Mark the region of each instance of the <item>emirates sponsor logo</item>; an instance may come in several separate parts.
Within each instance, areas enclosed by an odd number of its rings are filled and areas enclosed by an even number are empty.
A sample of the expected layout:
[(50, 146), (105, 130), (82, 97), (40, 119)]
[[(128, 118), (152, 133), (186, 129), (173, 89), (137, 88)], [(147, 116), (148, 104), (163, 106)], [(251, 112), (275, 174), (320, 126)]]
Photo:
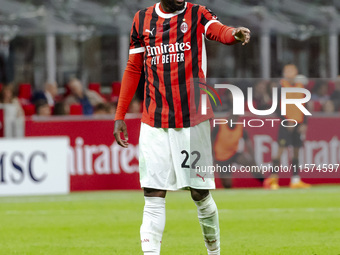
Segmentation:
[(175, 44), (165, 44), (161, 43), (160, 46), (148, 46), (146, 47), (148, 56), (151, 57), (164, 54), (179, 53), (191, 50), (191, 44), (190, 42), (184, 43), (185, 42), (180, 43), (176, 42)]
[(160, 46), (147, 46), (146, 48), (148, 57), (151, 57), (151, 65), (165, 64), (174, 63), (184, 62), (185, 58), (185, 56), (184, 52), (186, 51), (190, 51), (191, 49), (191, 44), (190, 42), (184, 43), (185, 42), (180, 43), (176, 42), (175, 44), (165, 44), (161, 43)]

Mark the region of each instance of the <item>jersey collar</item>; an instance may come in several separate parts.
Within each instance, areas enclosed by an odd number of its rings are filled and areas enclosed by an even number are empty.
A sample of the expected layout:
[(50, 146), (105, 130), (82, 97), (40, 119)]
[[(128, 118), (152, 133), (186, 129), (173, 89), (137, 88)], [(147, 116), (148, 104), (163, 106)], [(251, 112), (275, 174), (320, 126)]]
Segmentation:
[(185, 6), (182, 10), (171, 13), (165, 13), (161, 11), (160, 7), (160, 3), (157, 3), (155, 9), (156, 12), (158, 16), (162, 17), (160, 18), (168, 19), (176, 16), (182, 13), (186, 10), (187, 6), (187, 2), (185, 2)]

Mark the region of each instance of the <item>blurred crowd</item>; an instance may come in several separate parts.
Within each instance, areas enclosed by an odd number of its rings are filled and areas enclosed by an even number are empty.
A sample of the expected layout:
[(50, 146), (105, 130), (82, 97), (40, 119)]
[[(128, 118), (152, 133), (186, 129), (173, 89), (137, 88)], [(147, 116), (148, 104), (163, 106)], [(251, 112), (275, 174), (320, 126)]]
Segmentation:
[[(46, 83), (42, 90), (34, 90), (30, 84), (10, 84), (4, 85), (0, 84), (0, 104), (10, 104), (16, 107), (16, 117), (23, 116), (30, 116), (35, 115), (39, 116), (82, 115), (115, 115), (121, 83), (117, 82), (113, 82), (111, 88), (111, 92), (107, 94), (101, 93), (101, 85), (98, 83), (91, 83), (85, 86), (78, 78), (72, 78), (65, 86), (62, 93), (58, 93), (58, 83)], [(340, 112), (340, 76), (334, 81), (319, 79), (309, 79), (303, 75), (299, 75), (297, 67), (292, 64), (285, 66), (283, 70), (283, 79), (293, 84), (300, 83), (312, 93), (312, 99), (308, 102), (307, 107), (311, 112), (321, 112), (331, 114), (331, 113)], [(280, 86), (280, 81), (276, 81), (272, 80), (268, 81), (258, 79), (254, 84), (250, 84), (254, 87), (253, 94), (253, 104), (256, 109), (260, 110), (269, 109), (272, 105), (272, 88)], [(129, 113), (141, 113), (142, 107), (143, 89), (139, 88), (133, 100), (130, 104)], [(246, 87), (251, 86), (247, 83)], [(142, 83), (139, 87), (143, 87)]]
[(304, 88), (308, 89), (311, 93), (311, 99), (306, 106), (309, 111), (316, 113), (317, 112), (330, 113), (340, 112), (340, 75), (335, 81), (323, 79), (310, 79), (310, 81), (307, 77), (298, 74), (298, 70), (296, 66), (292, 64), (284, 66), (283, 73), (283, 78), (278, 81), (261, 81), (255, 84), (254, 89), (253, 103), (255, 108), (260, 110), (269, 109), (272, 105), (272, 87), (280, 87), (280, 83), (284, 80), (288, 81), (293, 87), (298, 83), (303, 85)]
[[(111, 93), (105, 94), (101, 93), (101, 87), (99, 83), (92, 83), (85, 86), (78, 78), (72, 78), (65, 86), (62, 93), (58, 93), (60, 90), (57, 83), (45, 83), (42, 90), (34, 90), (30, 84), (13, 84), (13, 83), (4, 85), (0, 84), (0, 104), (10, 104), (16, 107), (16, 117), (25, 116), (32, 116), (32, 115), (49, 117), (47, 116), (78, 115), (85, 115), (89, 116), (94, 115), (114, 115), (116, 110), (120, 88), (120, 82), (114, 82), (112, 84)], [(141, 113), (142, 109), (142, 101), (135, 97), (130, 106), (129, 113)]]
[[(340, 113), (340, 75), (336, 80), (324, 79), (309, 79), (303, 75), (300, 75), (297, 68), (294, 64), (289, 64), (284, 66), (281, 79), (273, 79), (269, 80), (257, 79), (243, 79), (230, 80), (223, 82), (237, 85), (247, 96), (247, 88), (253, 87), (253, 105), (255, 109), (262, 110), (270, 109), (272, 106), (272, 98), (273, 88), (281, 88), (283, 82), (290, 84), (291, 87), (303, 87), (311, 92), (311, 99), (305, 106), (310, 112), (328, 114)], [(233, 95), (228, 91), (221, 96), (224, 103), (221, 107), (219, 107), (215, 110), (222, 112), (231, 110), (233, 99)], [(245, 106), (247, 110), (247, 105), (245, 105)]]

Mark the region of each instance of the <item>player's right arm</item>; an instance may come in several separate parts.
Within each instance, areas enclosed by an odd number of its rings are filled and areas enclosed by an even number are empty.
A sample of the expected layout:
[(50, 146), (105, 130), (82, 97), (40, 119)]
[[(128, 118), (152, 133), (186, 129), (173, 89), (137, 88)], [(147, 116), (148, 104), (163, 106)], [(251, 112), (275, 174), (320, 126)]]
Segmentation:
[(250, 40), (250, 29), (243, 27), (239, 27), (235, 28), (224, 25), (220, 22), (215, 14), (210, 10), (202, 6), (201, 8), (202, 18), (201, 24), (205, 26), (205, 35), (207, 39), (217, 41), (227, 45), (232, 45), (242, 41), (242, 45), (246, 45)]
[[(138, 20), (139, 12), (135, 16), (131, 32), (129, 59), (123, 76), (119, 98), (118, 104), (115, 117), (114, 130), (113, 134), (118, 144), (126, 149), (128, 146), (128, 136), (127, 127), (124, 120), (130, 103), (137, 89), (138, 85), (140, 79), (143, 66), (143, 59), (145, 48), (142, 41), (139, 36), (137, 31), (138, 25)], [(124, 136), (124, 139), (121, 138), (121, 132)]]

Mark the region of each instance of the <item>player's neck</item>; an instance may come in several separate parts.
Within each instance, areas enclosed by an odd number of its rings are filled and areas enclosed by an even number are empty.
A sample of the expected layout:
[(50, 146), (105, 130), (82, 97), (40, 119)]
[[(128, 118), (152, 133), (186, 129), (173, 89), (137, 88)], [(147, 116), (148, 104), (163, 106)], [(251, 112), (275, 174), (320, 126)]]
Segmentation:
[(163, 3), (161, 1), (160, 6), (160, 8), (161, 12), (166, 13), (172, 13), (169, 11), (165, 9), (167, 8), (163, 7)]

